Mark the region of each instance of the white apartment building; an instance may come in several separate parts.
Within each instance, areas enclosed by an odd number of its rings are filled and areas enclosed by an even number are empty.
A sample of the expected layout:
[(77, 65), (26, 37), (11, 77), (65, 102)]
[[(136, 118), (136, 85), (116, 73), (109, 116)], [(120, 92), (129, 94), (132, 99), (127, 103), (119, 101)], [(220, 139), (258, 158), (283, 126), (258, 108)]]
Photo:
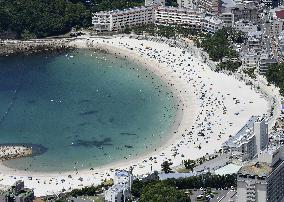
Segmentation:
[(260, 57), (258, 64), (258, 70), (259, 74), (263, 74), (262, 75), (266, 73), (268, 71), (269, 67), (270, 66), (274, 64), (277, 64), (277, 60), (276, 59), (271, 57), (267, 54), (262, 54)]
[(263, 32), (261, 31), (257, 31), (253, 32), (248, 32), (247, 34), (248, 38), (247, 40), (247, 44), (250, 49), (261, 49), (262, 47), (262, 40)]
[(209, 32), (211, 33), (215, 33), (215, 32), (223, 27), (223, 21), (219, 18), (215, 16), (205, 16), (203, 22), (203, 31)]
[(271, 35), (269, 36), (278, 37), (283, 29), (283, 21), (277, 18), (278, 19), (274, 19), (270, 21), (269, 33)]
[(251, 159), (255, 157), (262, 150), (267, 146), (268, 142), (268, 125), (266, 119), (262, 117), (252, 116), (241, 130), (234, 136), (224, 143), (223, 142), (222, 148), (224, 152), (230, 152), (232, 156), (236, 157), (237, 158), (242, 161), (250, 160)]
[(108, 31), (118, 31), (123, 30), (128, 27), (131, 28), (131, 27), (146, 24), (154, 24), (166, 26), (169, 25), (176, 25), (181, 26), (198, 31), (214, 32), (223, 27), (223, 23), (218, 17), (214, 16), (206, 16), (202, 11), (194, 9), (178, 8), (174, 7), (154, 6), (150, 6), (148, 7), (138, 7), (122, 10), (118, 10), (103, 12), (94, 13), (92, 19), (92, 24), (94, 25), (94, 29), (99, 32)]
[(246, 52), (242, 52), (242, 54), (240, 56), (241, 62), (242, 60), (242, 65), (249, 68), (256, 67), (258, 66), (258, 62), (260, 57), (257, 52), (258, 51), (250, 51)]
[(241, 31), (245, 33), (252, 32), (256, 32), (257, 30), (257, 25), (254, 23), (242, 20), (238, 21), (234, 24), (236, 30), (237, 30)]
[(262, 3), (266, 5), (267, 7), (271, 7), (274, 8), (279, 6), (282, 5), (282, 0), (262, 0)]
[(202, 12), (196, 10), (180, 8), (170, 7), (158, 7), (155, 11), (155, 23), (159, 25), (178, 25), (190, 28), (190, 29), (194, 29), (198, 31), (202, 30), (202, 28), (203, 20), (204, 16)]
[(269, 15), (270, 13), (270, 17), (269, 24), (270, 22), (269, 31), (270, 36), (274, 37), (278, 37), (282, 31), (284, 27), (283, 28), (284, 18), (284, 8), (283, 6), (272, 9), (271, 8)]
[(284, 31), (282, 31), (279, 35), (278, 39), (280, 50), (283, 54), (284, 50)]
[(267, 7), (271, 7), (272, 5), (272, 0), (262, 0), (263, 4), (267, 6)]
[(236, 4), (232, 9), (231, 7), (231, 11), (234, 15), (234, 21), (236, 22), (240, 20), (243, 20), (253, 22), (258, 22), (258, 9), (255, 3), (256, 2), (250, 1), (244, 1), (242, 2), (236, 3)]
[(103, 12), (98, 12), (93, 14), (92, 21), (93, 26), (94, 24), (94, 29), (99, 32), (106, 31), (117, 31), (125, 29), (125, 28), (140, 25), (154, 23), (154, 7), (134, 7), (136, 8), (131, 8), (122, 10), (118, 10)]
[(164, 6), (165, 6), (165, 0), (145, 0), (145, 6), (159, 5)]
[(131, 194), (131, 188), (133, 181), (133, 176), (131, 171), (127, 171), (121, 170), (116, 172), (113, 181), (114, 179), (114, 185), (107, 190), (105, 192), (105, 201), (108, 202), (123, 202), (130, 198)]
[(246, 201), (255, 202), (280, 202), (284, 201), (284, 148), (277, 146), (273, 146), (266, 149), (260, 153), (258, 160), (250, 163), (242, 167), (238, 173), (237, 180), (237, 202), (242, 202)]
[(230, 12), (223, 12), (225, 13), (221, 13), (219, 16), (222, 21), (223, 21), (224, 25), (228, 27), (232, 27), (234, 24), (234, 15)]

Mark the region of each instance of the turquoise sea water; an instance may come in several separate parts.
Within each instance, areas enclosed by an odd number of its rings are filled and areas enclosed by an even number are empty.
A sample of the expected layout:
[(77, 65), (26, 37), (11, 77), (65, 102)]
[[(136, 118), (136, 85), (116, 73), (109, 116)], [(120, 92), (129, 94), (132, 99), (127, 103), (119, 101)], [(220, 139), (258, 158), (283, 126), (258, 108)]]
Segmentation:
[(168, 131), (172, 125), (176, 114), (175, 100), (172, 96), (172, 93), (157, 76), (129, 61), (103, 53), (97, 53), (87, 50), (79, 50), (68, 54), (4, 57), (0, 59), (0, 143), (25, 143), (40, 144), (48, 149), (43, 155), (4, 162), (10, 167), (20, 169), (26, 169), (34, 171), (63, 171), (88, 168), (100, 166), (119, 160), (130, 158), (157, 147), (166, 136)]

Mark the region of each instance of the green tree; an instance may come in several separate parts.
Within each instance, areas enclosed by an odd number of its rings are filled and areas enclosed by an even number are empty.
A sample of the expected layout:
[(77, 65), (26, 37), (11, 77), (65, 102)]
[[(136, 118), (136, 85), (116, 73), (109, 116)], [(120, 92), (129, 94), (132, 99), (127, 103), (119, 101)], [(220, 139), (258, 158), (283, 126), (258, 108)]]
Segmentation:
[(231, 42), (237, 43), (239, 42), (243, 42), (244, 40), (243, 33), (235, 30), (231, 28), (225, 28), (219, 29), (216, 33), (212, 34), (207, 34), (203, 36), (200, 37), (200, 40), (196, 40), (194, 41), (198, 41), (198, 45), (199, 45), (209, 54), (210, 58), (214, 61), (219, 61), (223, 58), (225, 57), (230, 58), (228, 59), (238, 57), (238, 55), (236, 51), (231, 47)]
[(281, 95), (284, 95), (284, 63), (278, 63), (280, 64), (276, 64), (269, 66), (268, 70), (265, 75), (267, 79), (268, 82), (273, 84), (280, 88), (280, 91)]
[(189, 160), (191, 159), (187, 160), (184, 160), (184, 164), (185, 168), (191, 170), (192, 172), (196, 164), (194, 160)]
[(237, 71), (240, 66), (241, 66), (241, 62), (233, 62), (229, 60), (229, 61), (224, 62), (220, 62), (217, 66), (217, 70), (216, 68), (217, 71), (223, 70), (227, 70), (233, 72)]
[(172, 171), (173, 170), (169, 167), (174, 163), (168, 161), (164, 161), (161, 165), (162, 171), (166, 173), (171, 173)]
[(163, 182), (159, 182), (157, 183), (151, 183), (145, 186), (142, 190), (141, 196), (140, 199), (141, 202), (189, 202), (190, 200), (189, 196), (188, 196), (182, 191), (176, 189), (175, 187)]
[(26, 40), (27, 39), (31, 39), (36, 37), (35, 34), (28, 32), (30, 31), (24, 30), (22, 34), (21, 32), (21, 38)]
[(139, 198), (141, 194), (142, 188), (148, 183), (143, 182), (138, 179), (135, 179), (133, 182), (131, 189), (131, 192), (133, 196)]
[(33, 36), (40, 37), (44, 37), (54, 35), (63, 34), (71, 30), (72, 27), (77, 26), (91, 26), (91, 13), (83, 4), (79, 3), (74, 4), (68, 1), (62, 0), (10, 0), (8, 1), (2, 1), (0, 8), (0, 31), (11, 31), (17, 34), (19, 38), (24, 37), (29, 37)]

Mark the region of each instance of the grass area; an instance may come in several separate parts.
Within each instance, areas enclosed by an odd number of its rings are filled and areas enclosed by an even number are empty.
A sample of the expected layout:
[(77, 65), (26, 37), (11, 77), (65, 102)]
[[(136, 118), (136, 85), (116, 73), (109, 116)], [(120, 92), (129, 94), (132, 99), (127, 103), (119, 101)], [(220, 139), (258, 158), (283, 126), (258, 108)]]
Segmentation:
[(90, 196), (86, 197), (79, 197), (84, 200), (90, 199), (88, 200), (94, 200), (94, 202), (104, 202), (104, 196)]
[(104, 186), (112, 186), (113, 184), (113, 179), (110, 179), (105, 181), (102, 183)]
[(184, 168), (186, 167), (179, 167), (181, 168), (177, 168), (176, 171), (179, 173), (188, 173), (192, 171), (189, 169)]

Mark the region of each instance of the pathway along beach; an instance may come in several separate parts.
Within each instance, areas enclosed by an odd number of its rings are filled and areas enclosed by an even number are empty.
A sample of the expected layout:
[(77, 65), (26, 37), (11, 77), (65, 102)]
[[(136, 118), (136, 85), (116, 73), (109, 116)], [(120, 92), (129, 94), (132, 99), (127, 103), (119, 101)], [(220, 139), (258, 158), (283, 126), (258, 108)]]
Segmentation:
[(173, 162), (173, 166), (180, 164), (182, 160), (189, 159), (195, 159), (219, 150), (223, 142), (227, 140), (230, 135), (234, 135), (252, 115), (262, 115), (267, 113), (270, 108), (269, 104), (261, 94), (256, 92), (242, 81), (237, 80), (234, 76), (229, 76), (225, 74), (213, 72), (209, 67), (200, 60), (189, 53), (179, 48), (171, 47), (167, 44), (144, 40), (130, 39), (126, 37), (115, 37), (110, 39), (96, 38), (83, 38), (72, 41), (70, 45), (80, 48), (99, 48), (111, 53), (127, 59), (135, 61), (161, 77), (161, 78), (174, 92), (174, 96), (178, 95), (179, 111), (174, 128), (170, 132), (168, 140), (161, 139), (162, 144), (160, 148), (153, 148), (147, 153), (133, 159), (117, 162), (92, 170), (83, 170), (76, 172), (54, 173), (35, 173), (15, 170), (8, 168), (3, 165), (0, 166), (0, 184), (9, 185), (20, 179), (24, 180), (27, 187), (35, 189), (35, 195), (38, 196), (57, 193), (63, 190), (68, 190), (94, 184), (99, 184), (105, 179), (112, 178), (114, 174), (114, 169), (128, 169), (130, 165), (134, 168), (133, 173), (139, 175), (148, 173), (152, 170), (160, 170), (162, 162), (169, 159)]

